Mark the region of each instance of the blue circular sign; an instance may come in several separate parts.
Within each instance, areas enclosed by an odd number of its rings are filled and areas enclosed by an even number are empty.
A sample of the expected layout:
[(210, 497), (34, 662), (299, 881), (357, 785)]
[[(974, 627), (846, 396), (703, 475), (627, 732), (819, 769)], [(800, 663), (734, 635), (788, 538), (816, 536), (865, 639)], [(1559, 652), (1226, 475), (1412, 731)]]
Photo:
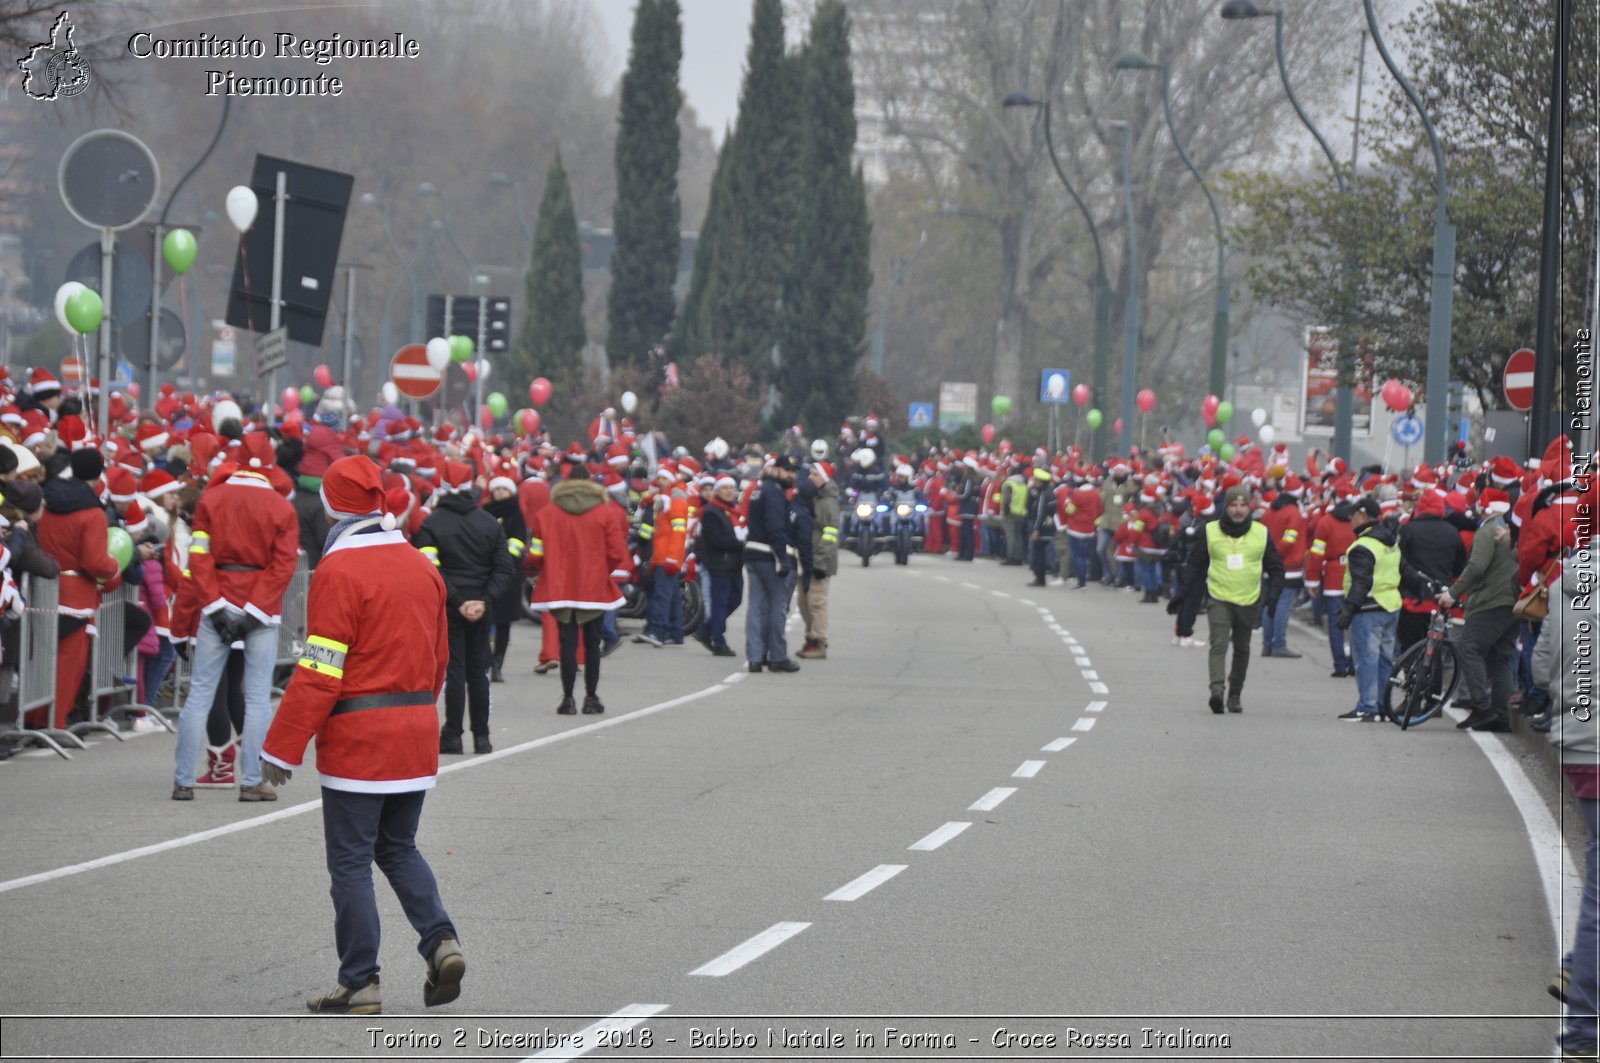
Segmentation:
[(1391, 431), (1392, 438), (1400, 445), (1410, 447), (1422, 441), (1425, 431), (1424, 423), (1420, 417), (1412, 415), (1406, 415), (1395, 419), (1392, 424)]

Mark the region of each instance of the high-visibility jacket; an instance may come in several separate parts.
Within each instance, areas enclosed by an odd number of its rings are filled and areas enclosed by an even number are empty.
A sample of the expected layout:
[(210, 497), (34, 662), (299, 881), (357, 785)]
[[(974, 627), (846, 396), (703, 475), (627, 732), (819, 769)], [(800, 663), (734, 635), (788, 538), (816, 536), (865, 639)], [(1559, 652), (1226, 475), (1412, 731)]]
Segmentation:
[(1400, 558), (1400, 549), (1397, 543), (1384, 541), (1375, 535), (1359, 535), (1346, 553), (1344, 568), (1343, 589), (1348, 601), (1352, 585), (1351, 556), (1358, 551), (1370, 552), (1373, 558), (1371, 586), (1362, 605), (1367, 601), (1374, 602), (1385, 612), (1396, 613), (1402, 605)]
[(1234, 537), (1224, 533), (1219, 520), (1206, 523), (1206, 545), (1209, 556), (1207, 575), (1207, 589), (1213, 599), (1246, 606), (1255, 604), (1260, 598), (1264, 559), (1269, 543), (1268, 531), (1260, 522), (1253, 520), (1243, 536)]

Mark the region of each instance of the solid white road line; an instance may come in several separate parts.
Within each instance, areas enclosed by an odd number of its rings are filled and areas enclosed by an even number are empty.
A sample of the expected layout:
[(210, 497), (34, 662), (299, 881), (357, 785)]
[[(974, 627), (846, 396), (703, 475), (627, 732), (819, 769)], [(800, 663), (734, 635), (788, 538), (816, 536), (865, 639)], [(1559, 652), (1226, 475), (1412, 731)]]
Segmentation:
[(1017, 792), (1017, 788), (1005, 787), (996, 787), (968, 807), (970, 811), (992, 811), (1008, 798)]
[(1076, 741), (1076, 737), (1061, 737), (1049, 743), (1042, 747), (1042, 751), (1051, 752), (1058, 752), (1066, 749)]
[(1103, 682), (1090, 682), (1089, 685), (1091, 692), (1097, 694), (1109, 694), (1109, 687)]
[(744, 680), (749, 673), (743, 671), (730, 674), (721, 681), (729, 685)]
[(1096, 722), (1096, 717), (1082, 717), (1073, 724), (1072, 730), (1084, 732), (1090, 731), (1094, 726)]
[(1082, 673), (1084, 680), (1098, 680), (1099, 678), (1097, 671), (1085, 669)]
[(735, 971), (775, 948), (810, 926), (810, 922), (779, 922), (704, 965), (690, 972), (690, 976), (722, 977)]
[(905, 870), (910, 865), (893, 865), (885, 864), (874, 868), (824, 897), (824, 901), (854, 901)]
[(955, 821), (947, 823), (907, 848), (912, 851), (931, 851), (935, 850), (970, 827), (972, 823)]
[[(48, 871), (0, 882), (0, 893), (113, 866), (143, 857), (181, 848), (273, 823), (319, 809), (323, 802), (320, 798), (221, 826)], [(727, 683), (718, 683), (701, 690), (617, 716), (572, 728), (441, 767), (438, 775), (475, 768), (496, 760), (625, 723), (671, 709), (729, 689)]]
[(1034, 778), (1048, 762), (1042, 760), (1026, 760), (1011, 775), (1015, 778)]
[(1107, 707), (1107, 702), (1103, 701), (1092, 701), (1084, 708), (1088, 712), (1101, 712)]
[(568, 1037), (575, 1048), (560, 1047), (550, 1048), (524, 1059), (523, 1063), (537, 1060), (549, 1063), (568, 1063), (599, 1046), (601, 1032), (630, 1030), (650, 1018), (668, 1009), (668, 1004), (631, 1004)]

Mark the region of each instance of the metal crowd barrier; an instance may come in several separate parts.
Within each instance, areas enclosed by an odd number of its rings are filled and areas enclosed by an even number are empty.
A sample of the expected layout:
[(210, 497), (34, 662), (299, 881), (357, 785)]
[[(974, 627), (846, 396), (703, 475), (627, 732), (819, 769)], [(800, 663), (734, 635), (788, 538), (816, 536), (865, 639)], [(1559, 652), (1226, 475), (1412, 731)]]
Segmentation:
[[(176, 731), (174, 725), (156, 708), (138, 701), (137, 649), (126, 647), (126, 617), (128, 608), (140, 609), (137, 588), (125, 584), (104, 597), (96, 613), (94, 638), (90, 655), (89, 720), (73, 726), (74, 733), (102, 731), (121, 741), (126, 740), (117, 721), (123, 717), (145, 714), (170, 732)], [(128, 694), (129, 700), (120, 704), (113, 704), (102, 714), (101, 698), (116, 698)]]
[[(305, 640), (308, 634), (308, 601), (311, 570), (305, 555), (301, 554), (282, 602), (275, 670), (294, 667), (304, 653)], [(273, 688), (274, 695), (281, 696), (284, 689), (275, 682)]]
[[(56, 698), (56, 667), (59, 639), (59, 581), (25, 575), (21, 585), (24, 608), (18, 627), (16, 670), (18, 716), (11, 727), (0, 734), (25, 744), (32, 743), (49, 748), (65, 759), (72, 759), (62, 743), (80, 749), (87, 748), (77, 734), (50, 725)], [(32, 711), (44, 711), (47, 725), (38, 729), (26, 726), (26, 714)]]

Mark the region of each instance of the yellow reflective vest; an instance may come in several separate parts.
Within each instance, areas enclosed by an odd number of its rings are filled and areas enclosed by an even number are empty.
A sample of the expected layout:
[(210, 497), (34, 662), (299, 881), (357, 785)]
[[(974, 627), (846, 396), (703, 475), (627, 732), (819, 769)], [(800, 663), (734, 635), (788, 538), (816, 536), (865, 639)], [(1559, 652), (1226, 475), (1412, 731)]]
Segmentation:
[(1243, 606), (1253, 605), (1260, 599), (1263, 574), (1263, 560), (1270, 540), (1265, 526), (1253, 520), (1243, 536), (1234, 538), (1224, 532), (1218, 519), (1205, 525), (1206, 543), (1209, 559), (1207, 574), (1207, 589), (1213, 599)]

